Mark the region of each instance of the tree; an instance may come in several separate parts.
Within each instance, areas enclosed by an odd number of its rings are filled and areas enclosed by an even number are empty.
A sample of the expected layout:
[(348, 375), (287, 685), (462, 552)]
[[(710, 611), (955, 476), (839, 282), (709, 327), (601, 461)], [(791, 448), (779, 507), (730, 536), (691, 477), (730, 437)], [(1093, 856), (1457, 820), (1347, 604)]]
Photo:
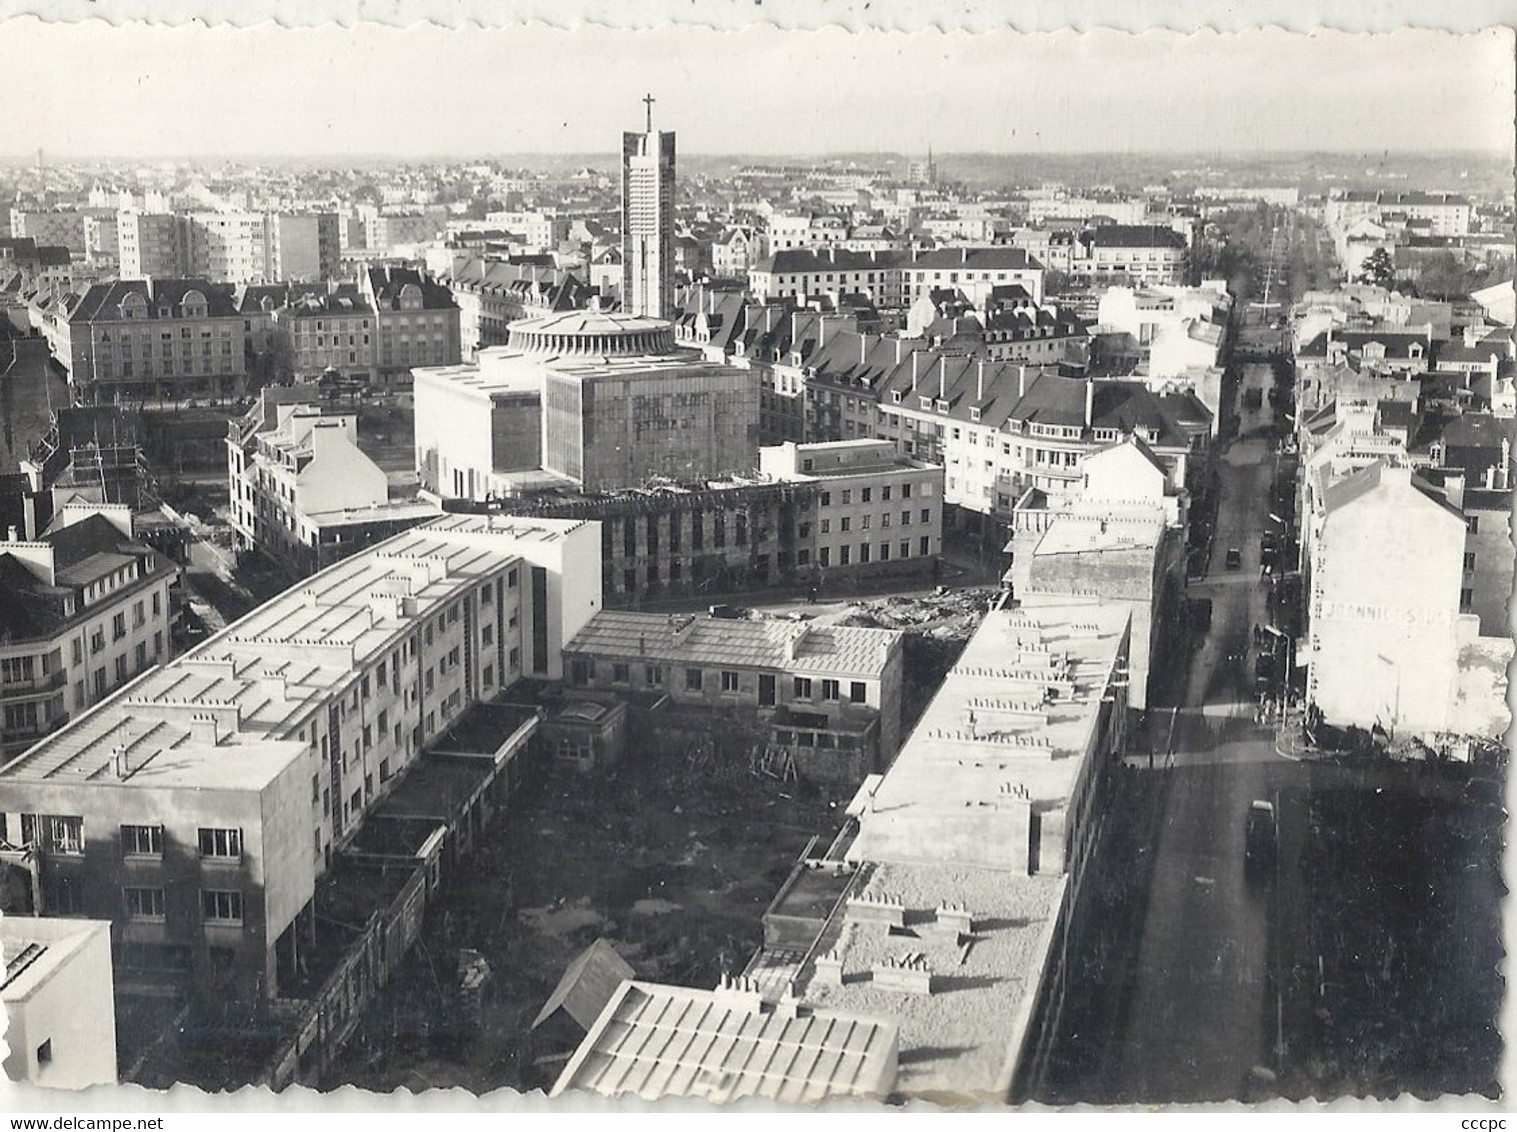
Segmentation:
[(1368, 284), (1389, 289), (1395, 281), (1395, 265), (1390, 251), (1383, 246), (1377, 248), (1362, 262), (1359, 273), (1355, 277), (1356, 282)]

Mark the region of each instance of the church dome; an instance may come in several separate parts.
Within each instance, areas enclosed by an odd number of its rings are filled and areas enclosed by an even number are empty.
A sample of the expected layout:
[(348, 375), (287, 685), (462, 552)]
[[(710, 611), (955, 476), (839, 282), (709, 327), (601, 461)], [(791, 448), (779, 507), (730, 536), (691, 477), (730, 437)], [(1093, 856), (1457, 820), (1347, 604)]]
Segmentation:
[(596, 309), (587, 309), (554, 313), (513, 322), (509, 327), (509, 346), (527, 353), (560, 356), (578, 355), (596, 357), (634, 356), (671, 353), (676, 349), (672, 324), (660, 319)]

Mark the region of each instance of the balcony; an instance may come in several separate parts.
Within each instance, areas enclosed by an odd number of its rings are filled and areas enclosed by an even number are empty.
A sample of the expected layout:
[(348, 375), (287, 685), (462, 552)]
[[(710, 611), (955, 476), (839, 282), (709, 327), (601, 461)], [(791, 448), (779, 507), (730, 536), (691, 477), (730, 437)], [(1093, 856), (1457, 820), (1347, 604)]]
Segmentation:
[(0, 699), (8, 700), (56, 691), (63, 688), (67, 682), (67, 675), (61, 668), (53, 672), (36, 675), (29, 679), (0, 680)]

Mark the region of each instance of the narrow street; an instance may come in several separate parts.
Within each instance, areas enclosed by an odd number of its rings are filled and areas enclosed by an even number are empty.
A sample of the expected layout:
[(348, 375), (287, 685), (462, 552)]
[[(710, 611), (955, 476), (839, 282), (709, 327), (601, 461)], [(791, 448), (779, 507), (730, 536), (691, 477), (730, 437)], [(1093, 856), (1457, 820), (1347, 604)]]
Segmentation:
[[(1267, 590), (1259, 564), (1260, 538), (1270, 523), (1268, 507), (1273, 466), (1271, 441), (1256, 434), (1271, 421), (1267, 398), (1261, 411), (1242, 408), (1244, 389), (1267, 389), (1272, 377), (1268, 365), (1248, 365), (1240, 382), (1240, 436), (1223, 450), (1218, 461), (1218, 513), (1213, 558), (1206, 578), (1191, 583), (1190, 595), (1213, 600), (1212, 625), (1191, 658), (1185, 697), (1173, 722), (1171, 769), (1150, 772), (1167, 776), (1163, 816), (1155, 842), (1152, 881), (1133, 973), (1132, 999), (1114, 1082), (1115, 1099), (1133, 1102), (1219, 1100), (1242, 1096), (1255, 1066), (1276, 1072), (1276, 1005), (1271, 983), (1270, 909), (1273, 887), (1245, 875), (1244, 844), (1246, 812), (1256, 798), (1278, 803), (1280, 791), (1304, 773), (1302, 767), (1275, 755), (1273, 727), (1255, 723), (1250, 640), (1253, 626), (1268, 622)], [(1243, 561), (1236, 570), (1225, 567), (1228, 548), (1237, 548)]]
[[(1499, 806), (1468, 802), (1466, 768), (1382, 764), (1354, 767), (1298, 759), (1255, 714), (1253, 626), (1270, 624), (1269, 585), (1260, 567), (1261, 535), (1277, 526), (1270, 512), (1275, 464), (1267, 362), (1244, 364), (1235, 388), (1238, 431), (1216, 454), (1216, 531), (1205, 575), (1191, 580), (1188, 596), (1212, 600), (1211, 622), (1202, 640), (1190, 642), (1179, 705), (1156, 705), (1128, 751), (1128, 770), (1104, 836), (1097, 874), (1077, 915), (1081, 928), (1060, 1030), (1038, 1098), (1048, 1103), (1185, 1103), (1354, 1094), (1393, 1095), (1402, 1088), (1490, 1092), (1498, 1051), (1499, 953), (1470, 942), (1495, 938), (1501, 898)], [(1278, 821), (1273, 866), (1245, 870), (1247, 811), (1255, 799), (1272, 803)], [(1265, 391), (1261, 403), (1249, 408), (1251, 387)], [(1454, 1065), (1436, 1051), (1463, 1051)], [(1229, 548), (1242, 560), (1229, 570)]]

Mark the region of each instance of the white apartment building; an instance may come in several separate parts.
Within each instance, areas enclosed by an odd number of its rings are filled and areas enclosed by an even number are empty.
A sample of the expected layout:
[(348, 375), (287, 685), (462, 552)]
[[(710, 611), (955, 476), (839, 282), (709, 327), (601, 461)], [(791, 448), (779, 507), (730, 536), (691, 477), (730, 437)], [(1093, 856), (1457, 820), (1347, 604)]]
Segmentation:
[(189, 274), (190, 218), (169, 213), (141, 213), (124, 209), (117, 215), (117, 229), (120, 278), (127, 280), (158, 278), (177, 278)]
[(218, 282), (254, 283), (277, 280), (270, 227), (271, 216), (254, 212), (198, 212), (189, 214), (188, 274)]
[[(298, 979), (302, 953), (315, 941), (314, 887), (423, 750), (468, 708), (526, 677), (561, 679), (563, 646), (600, 610), (599, 523), (447, 515), (343, 561), (280, 595), (166, 666), (152, 670), (0, 768), (1, 862), (39, 871), (22, 913), (111, 919), (121, 932), (117, 977), (164, 978), (209, 1000), (273, 1000)], [(535, 716), (501, 741), (496, 766), (513, 759), (535, 730)]]
[(1315, 503), (1309, 566), (1310, 615), (1304, 651), (1308, 670), (1308, 695), (1330, 725), (1382, 729), (1393, 738), (1445, 730), (1453, 709), (1461, 638), (1478, 636), (1478, 617), (1459, 614), (1466, 535), (1466, 518), (1403, 463), (1378, 461), (1329, 485)]

